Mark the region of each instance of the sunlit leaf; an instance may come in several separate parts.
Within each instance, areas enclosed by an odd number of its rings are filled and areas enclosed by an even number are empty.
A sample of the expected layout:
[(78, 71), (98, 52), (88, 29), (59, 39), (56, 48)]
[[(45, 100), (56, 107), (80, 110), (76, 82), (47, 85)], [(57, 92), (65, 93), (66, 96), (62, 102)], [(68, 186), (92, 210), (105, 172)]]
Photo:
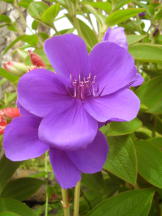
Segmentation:
[(56, 16), (58, 15), (60, 8), (59, 4), (55, 4), (51, 6), (45, 10), (41, 16), (41, 20), (46, 23), (50, 25), (52, 25)]
[(112, 0), (113, 10), (115, 10), (120, 8), (126, 4), (132, 1), (130, 0)]
[(146, 38), (146, 35), (127, 35), (127, 40), (129, 45), (136, 43), (145, 38)]
[(48, 7), (49, 6), (45, 3), (41, 1), (42, 2), (34, 2), (30, 3), (29, 7), (28, 8), (28, 12), (33, 18), (37, 18), (40, 19), (43, 13)]
[(17, 42), (22, 41), (26, 42), (27, 43), (31, 46), (36, 46), (36, 45), (38, 42), (38, 36), (36, 35), (22, 35), (18, 37), (13, 41), (4, 49), (3, 54), (4, 54), (14, 46)]
[(19, 0), (18, 5), (25, 8), (28, 8), (29, 4), (34, 0)]
[(112, 13), (107, 17), (106, 22), (109, 26), (114, 26), (112, 25), (118, 24), (127, 20), (130, 18), (135, 16), (141, 12), (145, 11), (145, 9), (135, 8), (131, 8), (129, 9), (119, 10)]
[(11, 22), (10, 18), (6, 15), (2, 15), (4, 14), (0, 15), (0, 24), (1, 22), (10, 23)]
[(2, 68), (0, 68), (0, 76), (5, 78), (9, 81), (13, 83), (16, 83), (14, 82), (18, 81), (18, 76), (15, 75), (10, 73), (4, 69)]
[(92, 7), (106, 11), (108, 13), (112, 12), (111, 11), (111, 4), (108, 2), (90, 2), (86, 1), (88, 2), (85, 1), (81, 3), (86, 4), (93, 6)]
[(129, 47), (129, 50), (130, 52), (136, 60), (143, 62), (158, 62), (156, 63), (161, 62), (162, 64), (162, 56), (161, 58), (162, 50), (162, 45), (148, 44), (142, 43), (138, 43), (140, 44), (136, 44)]

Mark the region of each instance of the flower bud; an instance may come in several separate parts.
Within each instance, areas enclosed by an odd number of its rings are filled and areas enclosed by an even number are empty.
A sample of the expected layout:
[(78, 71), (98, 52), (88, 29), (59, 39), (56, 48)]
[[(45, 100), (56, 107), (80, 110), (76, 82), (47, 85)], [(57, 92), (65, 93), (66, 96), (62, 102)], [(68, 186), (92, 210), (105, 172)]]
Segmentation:
[(45, 67), (46, 66), (44, 62), (43, 61), (40, 56), (30, 50), (29, 49), (29, 54), (32, 64), (37, 67)]
[(3, 64), (3, 68), (7, 70), (8, 72), (18, 75), (20, 75), (27, 72), (29, 68), (29, 67), (22, 63), (11, 61), (13, 62), (9, 61), (11, 62), (7, 62)]
[(154, 36), (152, 37), (156, 37), (159, 33), (159, 29), (156, 27), (152, 35)]
[(141, 18), (145, 17), (146, 13), (144, 12), (142, 12), (138, 14), (140, 18)]
[(7, 69), (5, 70), (10, 71), (11, 70), (13, 66), (13, 62), (4, 62), (6, 63), (2, 63), (4, 64), (2, 65), (4, 69)]
[(18, 108), (10, 107), (6, 107), (8, 108), (5, 108), (2, 110), (5, 116), (9, 118), (14, 118), (20, 116), (20, 112), (19, 112)]

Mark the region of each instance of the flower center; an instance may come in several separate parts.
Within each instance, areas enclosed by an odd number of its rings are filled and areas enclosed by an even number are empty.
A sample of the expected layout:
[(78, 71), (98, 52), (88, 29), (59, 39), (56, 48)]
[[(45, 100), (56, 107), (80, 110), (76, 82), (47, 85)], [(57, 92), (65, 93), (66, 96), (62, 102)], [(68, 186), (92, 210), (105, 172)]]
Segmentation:
[(97, 96), (98, 90), (97, 86), (96, 85), (96, 76), (91, 76), (93, 75), (89, 74), (88, 77), (85, 77), (81, 78), (79, 74), (79, 77), (77, 81), (77, 79), (73, 79), (72, 76), (70, 76), (71, 82), (73, 89), (72, 96), (75, 98), (81, 99), (82, 100), (86, 98), (86, 97), (93, 96), (93, 97)]

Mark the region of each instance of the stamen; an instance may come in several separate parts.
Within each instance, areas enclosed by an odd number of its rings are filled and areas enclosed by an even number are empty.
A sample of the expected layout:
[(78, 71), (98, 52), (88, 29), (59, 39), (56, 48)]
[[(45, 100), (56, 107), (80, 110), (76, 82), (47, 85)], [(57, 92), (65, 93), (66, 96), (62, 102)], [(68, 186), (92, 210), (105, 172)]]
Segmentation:
[(96, 76), (91, 76), (93, 75), (89, 74), (88, 77), (83, 77), (82, 79), (79, 73), (78, 80), (74, 79), (73, 78), (71, 74), (70, 75), (70, 79), (72, 84), (73, 90), (72, 96), (75, 98), (77, 98), (83, 100), (87, 97), (92, 96), (97, 96), (98, 90), (97, 86), (96, 85)]
[(77, 95), (77, 80), (75, 80), (73, 81), (74, 93), (74, 97), (78, 96)]

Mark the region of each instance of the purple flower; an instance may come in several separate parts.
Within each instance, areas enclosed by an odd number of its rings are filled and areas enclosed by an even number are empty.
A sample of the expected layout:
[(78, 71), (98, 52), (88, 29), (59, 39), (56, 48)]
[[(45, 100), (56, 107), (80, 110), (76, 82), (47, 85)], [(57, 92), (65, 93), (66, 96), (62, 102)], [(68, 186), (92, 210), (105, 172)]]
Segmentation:
[(120, 46), (126, 49), (128, 49), (128, 45), (126, 36), (124, 30), (124, 28), (122, 27), (116, 27), (112, 28), (108, 28), (108, 29), (105, 34), (103, 40), (106, 41), (107, 41), (118, 44)]
[(102, 42), (96, 45), (89, 55), (84, 42), (79, 36), (71, 34), (66, 34), (61, 36), (56, 36), (50, 39), (45, 42), (45, 51), (56, 73), (43, 69), (36, 69), (24, 75), (20, 80), (18, 86), (18, 99), (20, 104), (31, 113), (42, 118), (39, 128), (39, 138), (52, 146), (63, 150), (67, 149), (76, 150), (74, 149), (84, 148), (93, 141), (98, 129), (98, 122), (104, 122), (113, 119), (117, 119), (125, 121), (129, 121), (136, 117), (140, 106), (140, 102), (136, 95), (129, 89), (130, 85), (136, 76), (136, 72), (133, 70), (134, 66), (134, 60), (126, 50), (113, 43), (107, 42)]
[(72, 151), (72, 150), (65, 151), (57, 149), (52, 147), (47, 143), (41, 141), (38, 137), (38, 130), (41, 120), (41, 118), (35, 116), (29, 113), (22, 108), (20, 109), (22, 116), (16, 118), (9, 124), (5, 130), (4, 139), (4, 148), (6, 157), (13, 161), (20, 161), (38, 157), (47, 151), (49, 151), (50, 156), (50, 160), (57, 180), (62, 188), (70, 188), (76, 185), (76, 183), (81, 179), (81, 173), (95, 173), (101, 170), (104, 163), (107, 157), (108, 147), (106, 139), (102, 133), (98, 131), (92, 143), (89, 144), (87, 148)]
[[(127, 39), (125, 34), (124, 29), (123, 27), (115, 27), (113, 28), (108, 28), (108, 29), (105, 34), (103, 40), (104, 41), (106, 41), (114, 43), (119, 45), (119, 46), (124, 48), (128, 50), (128, 46)], [(138, 73), (138, 72), (135, 66), (134, 66), (133, 70), (134, 70), (135, 73), (136, 71), (136, 76), (133, 78), (135, 78), (132, 82), (131, 86), (134, 87), (138, 86), (142, 84), (144, 80), (140, 73)]]
[(50, 154), (50, 158), (56, 178), (63, 188), (73, 187), (80, 178), (81, 173), (94, 173), (100, 171), (106, 159), (108, 149), (105, 137), (98, 130), (100, 123), (111, 121), (129, 121), (136, 117), (141, 103), (137, 97), (129, 88), (136, 78), (136, 73), (133, 59), (126, 49), (121, 48), (118, 44), (105, 41), (98, 44), (94, 47), (90, 54), (88, 54), (84, 41), (78, 36), (71, 34), (66, 34), (61, 36), (56, 36), (50, 39), (45, 42), (45, 51), (56, 73), (50, 71), (45, 69), (34, 69), (23, 76), (20, 80), (18, 86), (18, 102), (25, 110), (21, 108), (22, 116), (14, 120), (6, 129), (4, 139), (4, 147), (6, 156), (10, 159), (15, 161), (24, 160), (37, 157), (49, 150)]

